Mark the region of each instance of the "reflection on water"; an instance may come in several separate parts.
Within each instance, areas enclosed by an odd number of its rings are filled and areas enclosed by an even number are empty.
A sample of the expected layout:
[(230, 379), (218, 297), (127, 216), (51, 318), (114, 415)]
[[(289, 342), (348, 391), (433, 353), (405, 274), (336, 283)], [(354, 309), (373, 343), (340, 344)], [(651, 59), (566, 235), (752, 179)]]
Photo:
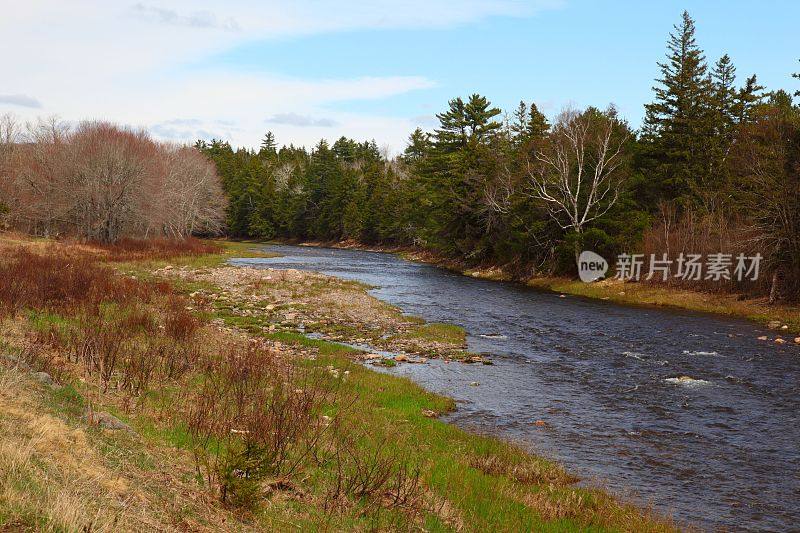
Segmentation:
[[(408, 376), (431, 390), (456, 398), (459, 409), (447, 418), (458, 425), (505, 436), (560, 462), (589, 482), (674, 515), (675, 519), (708, 528), (784, 530), (800, 525), (800, 347), (778, 346), (755, 339), (765, 332), (751, 323), (683, 312), (623, 307), (606, 302), (541, 293), (515, 284), (478, 280), (380, 253), (287, 246), (269, 246), (284, 257), (234, 260), (236, 264), (313, 270), (374, 285), (373, 295), (427, 320), (456, 323), (468, 329), (470, 350), (493, 354), (494, 366), (434, 362), (424, 365), (401, 365), (386, 371)], [(533, 424), (544, 419), (546, 426)]]

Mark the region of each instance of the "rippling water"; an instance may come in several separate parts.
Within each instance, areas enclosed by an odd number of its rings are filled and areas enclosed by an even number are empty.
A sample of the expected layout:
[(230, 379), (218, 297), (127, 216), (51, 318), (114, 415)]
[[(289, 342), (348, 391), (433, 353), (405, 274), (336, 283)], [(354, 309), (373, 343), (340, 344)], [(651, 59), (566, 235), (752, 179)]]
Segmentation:
[(677, 521), (709, 529), (797, 530), (800, 519), (800, 348), (790, 345), (779, 346), (755, 339), (766, 331), (749, 322), (686, 312), (626, 307), (604, 302), (535, 291), (517, 284), (477, 280), (382, 253), (272, 245), (267, 249), (284, 254), (279, 258), (234, 260), (236, 264), (313, 270), (374, 285), (373, 295), (429, 321), (451, 322), (467, 328), (470, 351), (494, 354), (492, 367), (435, 361), (425, 365), (399, 365), (389, 372), (408, 376), (429, 389), (455, 398), (460, 408), (447, 419), (461, 426), (502, 435), (561, 462), (587, 482), (674, 516)]

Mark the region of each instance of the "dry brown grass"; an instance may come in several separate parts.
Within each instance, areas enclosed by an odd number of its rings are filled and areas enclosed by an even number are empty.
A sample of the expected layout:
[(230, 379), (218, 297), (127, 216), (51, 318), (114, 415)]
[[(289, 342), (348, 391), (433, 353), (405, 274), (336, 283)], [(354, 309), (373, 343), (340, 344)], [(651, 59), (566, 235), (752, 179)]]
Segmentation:
[(551, 484), (566, 485), (578, 480), (567, 474), (564, 470), (553, 468), (552, 464), (537, 460), (531, 457), (522, 462), (514, 462), (501, 455), (485, 455), (472, 457), (468, 464), (486, 474), (505, 476), (524, 484), (539, 485), (547, 485)]
[[(169, 512), (176, 503), (160, 501), (143, 488), (145, 479), (152, 474), (139, 470), (129, 463), (112, 467), (83, 428), (72, 426), (59, 417), (49, 413), (43, 404), (41, 389), (26, 376), (14, 370), (0, 368), (0, 489), (0, 499), (3, 503), (0, 524), (7, 529), (35, 529), (45, 531), (102, 531), (175, 530), (180, 529)], [(175, 485), (173, 494), (163, 494), (168, 498), (177, 497), (185, 488)]]

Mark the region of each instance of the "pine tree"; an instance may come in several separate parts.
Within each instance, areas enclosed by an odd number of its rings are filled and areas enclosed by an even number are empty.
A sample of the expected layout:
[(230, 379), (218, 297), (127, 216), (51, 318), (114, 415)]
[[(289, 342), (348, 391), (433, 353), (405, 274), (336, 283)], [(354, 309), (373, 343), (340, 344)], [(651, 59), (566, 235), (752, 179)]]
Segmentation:
[(421, 128), (417, 127), (409, 136), (408, 145), (404, 152), (403, 159), (407, 162), (412, 163), (421, 160), (429, 152), (431, 145), (429, 134), (425, 133)]
[(465, 106), (463, 99), (460, 97), (448, 101), (449, 110), (438, 114), (436, 116), (440, 123), (440, 127), (435, 130), (435, 135), (437, 148), (443, 151), (449, 151), (456, 150), (467, 145), (467, 120)]
[(660, 84), (654, 87), (655, 101), (646, 105), (646, 113), (642, 135), (648, 144), (649, 165), (662, 195), (668, 199), (678, 198), (684, 202), (691, 201), (701, 183), (708, 183), (712, 165), (708, 159), (710, 139), (713, 135), (713, 119), (711, 111), (712, 85), (703, 53), (696, 43), (694, 20), (684, 11), (681, 22), (669, 37), (667, 61), (659, 64), (663, 76), (656, 81)]
[(268, 131), (265, 136), (261, 143), (260, 147), (262, 153), (271, 154), (277, 153), (277, 145), (274, 134), (270, 131)]
[(744, 86), (738, 90), (735, 107), (736, 120), (737, 124), (744, 124), (753, 120), (753, 111), (762, 101), (764, 97), (762, 93), (764, 87), (758, 84), (756, 75), (755, 74), (747, 78)]
[(535, 103), (531, 103), (528, 115), (528, 123), (527, 134), (529, 138), (541, 138), (549, 131), (550, 125), (545, 115), (539, 111)]
[(493, 118), (501, 114), (500, 108), (493, 107), (486, 97), (476, 94), (472, 94), (464, 108), (466, 123), (469, 130), (469, 136), (470, 140), (480, 143), (486, 143), (503, 125)]
[(510, 127), (515, 142), (520, 143), (524, 141), (528, 134), (528, 130), (530, 123), (529, 109), (525, 102), (521, 100), (518, 105), (513, 114), (514, 120)]
[(735, 86), (736, 70), (731, 61), (729, 56), (725, 54), (717, 61), (711, 75), (712, 79), (712, 87), (713, 105), (714, 109), (718, 114), (718, 125), (722, 129), (716, 133), (727, 136), (733, 128), (738, 120), (736, 109), (737, 99), (737, 91)]

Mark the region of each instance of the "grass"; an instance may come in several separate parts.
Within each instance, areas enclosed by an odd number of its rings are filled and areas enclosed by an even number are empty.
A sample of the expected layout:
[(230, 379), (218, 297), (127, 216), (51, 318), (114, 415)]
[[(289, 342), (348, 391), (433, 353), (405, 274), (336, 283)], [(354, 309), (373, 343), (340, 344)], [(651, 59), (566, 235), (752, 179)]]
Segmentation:
[(464, 328), (456, 325), (444, 323), (427, 323), (416, 327), (404, 335), (404, 337), (420, 339), (428, 341), (445, 343), (459, 345), (464, 345), (466, 342), (466, 332)]
[[(168, 265), (213, 268), (252, 244), (221, 244), (222, 254), (150, 258), (115, 265), (119, 272), (137, 272), (138, 281), (129, 281), (92, 259), (79, 268), (56, 268), (66, 254), (91, 253), (82, 248), (52, 248), (36, 242), (36, 272), (22, 275), (16, 291), (1, 294), (5, 306), (0, 347), (33, 357), (48, 369), (57, 369), (61, 387), (53, 389), (33, 381), (27, 373), (0, 364), (0, 529), (84, 530), (189, 529), (196, 530), (251, 529), (488, 531), (582, 531), (587, 530), (672, 531), (673, 525), (617, 501), (602, 492), (579, 487), (563, 467), (496, 438), (468, 433), (431, 416), (454, 410), (454, 400), (426, 391), (408, 379), (372, 371), (354, 361), (355, 350), (345, 345), (309, 338), (297, 331), (265, 331), (265, 316), (235, 316), (229, 306), (203, 308), (180, 294), (194, 285), (167, 286), (155, 280), (152, 271)], [(464, 341), (464, 330), (447, 324), (415, 324), (410, 335), (453, 343)], [(137, 433), (104, 431), (87, 423), (86, 409), (108, 411), (132, 426)], [(270, 449), (300, 463), (288, 470), (266, 460)], [(24, 272), (13, 253), (0, 260), (10, 272)], [(204, 318), (222, 318), (231, 331), (210, 326)], [(32, 290), (45, 277), (57, 290)], [(96, 285), (113, 288), (106, 294)], [(325, 283), (312, 290), (326, 291)]]
[(778, 321), (788, 326), (790, 332), (800, 333), (800, 307), (787, 305), (769, 305), (764, 298), (754, 299), (740, 299), (736, 294), (698, 292), (660, 285), (641, 283), (624, 283), (611, 280), (603, 282), (589, 284), (574, 280), (562, 278), (533, 278), (527, 284), (535, 288), (561, 293), (606, 300), (625, 305), (640, 305), (668, 307), (744, 318), (763, 324), (773, 321)]

